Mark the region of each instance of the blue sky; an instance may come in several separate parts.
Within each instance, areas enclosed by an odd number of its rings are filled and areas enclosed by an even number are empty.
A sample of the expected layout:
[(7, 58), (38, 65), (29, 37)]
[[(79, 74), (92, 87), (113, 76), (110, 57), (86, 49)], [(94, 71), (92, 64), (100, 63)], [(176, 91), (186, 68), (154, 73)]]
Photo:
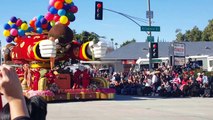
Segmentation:
[[(157, 40), (158, 36), (160, 40), (171, 41), (175, 39), (176, 37), (175, 29), (181, 29), (183, 33), (187, 30), (192, 29), (195, 25), (202, 31), (207, 25), (209, 20), (213, 19), (213, 6), (213, 0), (151, 0), (151, 9), (154, 13), (153, 26), (161, 26), (161, 32), (153, 32), (152, 34)], [(79, 11), (75, 15), (77, 19), (68, 26), (72, 29), (76, 29), (77, 33), (80, 33), (85, 30), (90, 32), (94, 32), (101, 36), (106, 36), (106, 41), (110, 41), (111, 38), (120, 45), (127, 40), (131, 40), (134, 38), (138, 42), (144, 42), (147, 36), (146, 32), (140, 31), (140, 27), (128, 19), (120, 15), (107, 11), (103, 11), (104, 19), (100, 21), (95, 20), (95, 0), (73, 0)], [(0, 38), (3, 42), (3, 44), (6, 44), (5, 39), (7, 39), (3, 36), (4, 24), (8, 22), (13, 15), (19, 18), (28, 22), (37, 16), (46, 14), (49, 0), (1, 0), (0, 9)], [(111, 9), (120, 12), (133, 16), (142, 18), (146, 19), (147, 4), (147, 0), (98, 0), (103, 2), (105, 8)], [(139, 22), (140, 25), (148, 25), (148, 23)]]

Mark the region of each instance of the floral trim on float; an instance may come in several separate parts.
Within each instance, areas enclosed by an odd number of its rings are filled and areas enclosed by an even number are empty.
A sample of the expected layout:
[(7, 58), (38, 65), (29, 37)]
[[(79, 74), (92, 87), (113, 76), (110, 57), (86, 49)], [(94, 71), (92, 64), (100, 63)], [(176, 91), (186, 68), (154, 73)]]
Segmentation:
[(89, 73), (90, 69), (85, 67), (78, 67), (73, 70), (69, 69), (75, 65), (65, 65), (63, 62), (73, 60), (83, 60), (85, 61), (97, 59), (105, 55), (107, 46), (104, 42), (100, 42), (96, 44), (91, 41), (84, 43), (80, 43), (73, 39), (73, 31), (69, 27), (70, 22), (75, 22), (75, 15), (79, 10), (72, 0), (50, 0), (49, 3), (48, 12), (44, 15), (39, 15), (35, 17), (28, 23), (20, 18), (13, 16), (4, 26), (3, 34), (6, 38), (7, 45), (3, 49), (4, 63), (15, 66), (24, 94), (29, 97), (37, 95), (44, 97), (47, 101), (62, 100), (73, 100), (96, 99), (114, 99), (115, 90), (109, 88), (109, 82), (102, 78), (92, 78)]

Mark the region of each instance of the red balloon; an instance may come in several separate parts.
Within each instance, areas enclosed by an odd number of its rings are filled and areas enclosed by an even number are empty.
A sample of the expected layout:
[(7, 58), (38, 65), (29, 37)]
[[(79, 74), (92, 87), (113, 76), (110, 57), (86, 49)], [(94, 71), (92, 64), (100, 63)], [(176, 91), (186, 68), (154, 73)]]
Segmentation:
[(42, 24), (42, 28), (45, 29), (48, 27), (48, 23), (44, 24)]
[(68, 22), (64, 25), (69, 26), (70, 22), (69, 20)]
[(60, 17), (59, 15), (55, 15), (53, 18), (53, 19), (55, 22), (59, 21)]
[(52, 21), (54, 17), (54, 15), (49, 12), (45, 15), (45, 17), (48, 21)]

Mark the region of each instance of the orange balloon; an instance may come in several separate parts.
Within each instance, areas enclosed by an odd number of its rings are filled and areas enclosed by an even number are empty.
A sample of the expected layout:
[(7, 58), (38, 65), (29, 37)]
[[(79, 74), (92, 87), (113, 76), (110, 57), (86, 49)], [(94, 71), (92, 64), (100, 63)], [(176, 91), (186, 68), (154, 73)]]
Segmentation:
[(63, 3), (60, 1), (56, 1), (54, 5), (54, 7), (58, 10), (63, 8)]
[(31, 20), (29, 24), (30, 26), (34, 28), (35, 26), (35, 21), (33, 20)]
[(22, 41), (21, 37), (15, 37), (14, 40), (14, 42), (19, 43)]

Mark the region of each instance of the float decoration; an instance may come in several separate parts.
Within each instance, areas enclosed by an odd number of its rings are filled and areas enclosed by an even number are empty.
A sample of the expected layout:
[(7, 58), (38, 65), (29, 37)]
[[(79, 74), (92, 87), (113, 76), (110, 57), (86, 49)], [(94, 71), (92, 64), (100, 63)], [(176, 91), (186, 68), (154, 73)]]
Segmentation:
[(81, 44), (73, 40), (73, 34), (72, 30), (67, 26), (76, 19), (74, 14), (78, 12), (78, 8), (74, 4), (72, 0), (50, 0), (49, 3), (48, 12), (44, 15), (40, 15), (35, 17), (28, 23), (20, 18), (14, 16), (4, 25), (4, 29), (3, 34), (6, 38), (6, 42), (8, 43), (3, 50), (4, 59), (6, 64), (12, 64), (16, 66), (16, 71), (20, 80), (23, 90), (25, 95), (29, 97), (36, 95), (43, 96), (47, 101), (58, 100), (63, 100), (106, 99), (113, 99), (114, 97), (115, 90), (109, 88), (109, 82), (102, 78), (94, 78), (89, 75), (89, 70), (84, 68), (80, 68), (74, 73), (65, 70), (64, 67), (60, 66), (60, 62), (70, 60), (93, 60), (94, 57), (100, 57), (104, 55), (106, 51), (106, 44), (102, 43), (96, 44), (89, 42)]

